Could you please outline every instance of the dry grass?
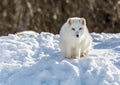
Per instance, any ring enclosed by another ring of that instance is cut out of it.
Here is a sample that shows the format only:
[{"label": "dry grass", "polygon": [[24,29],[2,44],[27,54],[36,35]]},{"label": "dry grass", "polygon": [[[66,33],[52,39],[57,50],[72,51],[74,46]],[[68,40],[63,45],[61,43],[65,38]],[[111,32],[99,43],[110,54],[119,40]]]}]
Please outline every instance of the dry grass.
[{"label": "dry grass", "polygon": [[55,33],[55,34],[59,32],[60,29],[62,24],[67,20],[67,18],[75,16],[81,17],[85,17],[87,21],[88,27],[91,33],[92,32],[111,32],[113,33],[120,32],[120,0],[11,0],[2,0],[0,4],[0,35],[6,35],[9,33],[14,33],[25,30],[33,30],[38,32],[45,31]]}]

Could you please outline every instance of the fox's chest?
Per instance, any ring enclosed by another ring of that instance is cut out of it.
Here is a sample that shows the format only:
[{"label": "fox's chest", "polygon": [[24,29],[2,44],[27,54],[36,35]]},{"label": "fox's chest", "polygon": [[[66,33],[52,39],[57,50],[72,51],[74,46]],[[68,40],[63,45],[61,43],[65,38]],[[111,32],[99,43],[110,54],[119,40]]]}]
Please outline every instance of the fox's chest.
[{"label": "fox's chest", "polygon": [[80,39],[70,38],[69,38],[65,41],[68,43],[66,44],[72,47],[76,47],[80,45]]}]

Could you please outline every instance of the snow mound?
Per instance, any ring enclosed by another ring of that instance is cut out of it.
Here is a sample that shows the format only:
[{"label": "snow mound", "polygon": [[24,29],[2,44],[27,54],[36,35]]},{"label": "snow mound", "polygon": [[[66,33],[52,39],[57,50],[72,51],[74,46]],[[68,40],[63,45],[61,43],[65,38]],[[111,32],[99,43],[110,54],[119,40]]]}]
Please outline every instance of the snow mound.
[{"label": "snow mound", "polygon": [[45,33],[43,32],[39,34],[37,33],[23,33],[12,35],[14,34],[9,34],[8,36],[4,36],[0,37],[0,85],[120,85],[120,34],[106,34],[104,33],[100,34],[94,33],[90,33],[93,38],[93,49],[91,50],[91,54],[83,58],[79,59],[66,59],[61,55],[59,45],[59,35],[54,35],[50,33]]}]

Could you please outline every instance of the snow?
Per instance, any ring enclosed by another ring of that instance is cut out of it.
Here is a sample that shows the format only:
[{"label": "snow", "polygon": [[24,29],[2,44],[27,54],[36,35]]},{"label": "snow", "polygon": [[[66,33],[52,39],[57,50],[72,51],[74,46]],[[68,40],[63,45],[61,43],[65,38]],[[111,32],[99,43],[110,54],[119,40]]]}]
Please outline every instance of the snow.
[{"label": "snow", "polygon": [[120,85],[120,33],[116,34],[112,34],[100,33],[102,34],[95,33],[91,33],[91,35],[93,39],[93,49],[91,49],[91,53],[87,56],[80,59],[67,59],[62,56],[60,51],[59,44],[59,40],[60,36],[49,33],[42,32],[41,34],[29,32],[28,33],[24,32],[25,33],[14,34],[10,34],[7,36],[1,36],[0,39],[0,85]]}]

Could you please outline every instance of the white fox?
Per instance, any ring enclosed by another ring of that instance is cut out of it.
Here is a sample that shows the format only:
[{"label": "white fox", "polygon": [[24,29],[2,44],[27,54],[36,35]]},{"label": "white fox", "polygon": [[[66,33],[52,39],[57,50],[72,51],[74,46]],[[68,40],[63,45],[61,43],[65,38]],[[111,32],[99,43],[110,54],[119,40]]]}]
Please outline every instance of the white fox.
[{"label": "white fox", "polygon": [[64,57],[71,58],[79,58],[83,56],[87,55],[91,47],[92,43],[92,39],[89,32],[87,27],[86,24],[86,20],[84,18],[72,17],[74,18],[69,18],[67,21],[62,27],[60,31],[60,47],[61,51],[64,56]]}]

